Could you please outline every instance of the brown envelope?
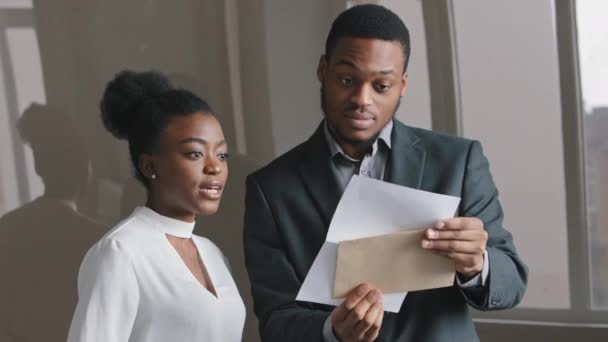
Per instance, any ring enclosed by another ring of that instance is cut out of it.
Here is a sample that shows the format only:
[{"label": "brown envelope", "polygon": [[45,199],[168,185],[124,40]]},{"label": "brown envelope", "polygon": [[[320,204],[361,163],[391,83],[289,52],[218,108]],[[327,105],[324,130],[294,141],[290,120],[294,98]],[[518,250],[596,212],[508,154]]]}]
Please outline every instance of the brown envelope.
[{"label": "brown envelope", "polygon": [[408,230],[401,232],[380,236],[340,242],[338,248],[334,286],[333,298],[342,298],[353,288],[364,282],[370,282],[376,286],[384,293],[389,293],[420,290],[452,286],[454,282],[455,270],[453,262],[445,257],[436,255],[420,246],[421,241],[424,230]]}]

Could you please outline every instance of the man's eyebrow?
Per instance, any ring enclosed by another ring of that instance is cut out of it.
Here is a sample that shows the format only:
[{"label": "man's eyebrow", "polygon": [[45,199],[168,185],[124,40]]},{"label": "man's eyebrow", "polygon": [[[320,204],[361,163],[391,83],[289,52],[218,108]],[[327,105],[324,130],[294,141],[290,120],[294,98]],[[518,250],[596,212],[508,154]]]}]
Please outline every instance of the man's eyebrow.
[{"label": "man's eyebrow", "polygon": [[396,74],[394,69],[391,68],[391,69],[380,70],[378,73],[385,75],[394,74]]},{"label": "man's eyebrow", "polygon": [[339,59],[337,63],[337,65],[346,65],[351,67],[357,70],[360,70],[358,66],[354,63],[351,61],[347,59]]},{"label": "man's eyebrow", "polygon": [[[351,61],[347,59],[338,59],[337,65],[346,65],[355,69],[359,71],[361,70],[356,64]],[[372,72],[375,74],[379,73],[380,74],[385,75],[396,74],[395,70],[391,67],[391,68],[383,70]]]}]

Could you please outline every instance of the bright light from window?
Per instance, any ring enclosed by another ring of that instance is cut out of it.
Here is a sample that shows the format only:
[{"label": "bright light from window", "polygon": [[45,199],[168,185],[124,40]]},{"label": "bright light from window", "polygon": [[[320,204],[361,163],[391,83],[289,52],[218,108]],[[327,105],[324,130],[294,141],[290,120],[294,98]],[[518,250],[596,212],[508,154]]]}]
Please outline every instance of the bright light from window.
[{"label": "bright light from window", "polygon": [[32,0],[0,0],[0,9],[29,9],[33,8],[33,4]]},{"label": "bright light from window", "polygon": [[591,308],[608,310],[608,43],[608,24],[605,20],[605,14],[608,9],[608,3],[604,0],[585,0],[576,2],[579,51],[579,61],[581,77],[582,95],[585,113],[583,119],[585,156],[586,186],[587,190],[586,194],[590,276]]}]

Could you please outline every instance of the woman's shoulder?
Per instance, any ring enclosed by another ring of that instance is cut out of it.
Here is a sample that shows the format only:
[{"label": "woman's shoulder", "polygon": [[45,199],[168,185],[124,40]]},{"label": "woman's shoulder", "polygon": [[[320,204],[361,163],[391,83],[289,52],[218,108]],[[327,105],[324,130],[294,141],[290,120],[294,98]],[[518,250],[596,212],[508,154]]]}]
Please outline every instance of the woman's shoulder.
[{"label": "woman's shoulder", "polygon": [[129,227],[129,222],[121,222],[90,248],[86,254],[81,264],[78,277],[79,293],[90,293],[97,288],[106,288],[113,289],[125,286],[130,289],[136,289],[136,281],[133,252],[132,248],[125,234],[121,233],[124,229]]},{"label": "woman's shoulder", "polygon": [[123,244],[135,243],[142,238],[142,235],[145,235],[150,230],[146,228],[146,224],[135,212],[119,222],[104,235],[101,240],[108,239],[118,241]]},{"label": "woman's shoulder", "polygon": [[144,225],[136,216],[131,215],[118,223],[113,227],[98,241],[93,245],[89,251],[89,254],[94,253],[98,255],[113,254],[123,249],[129,249],[136,248],[142,241],[142,233],[145,232]]}]

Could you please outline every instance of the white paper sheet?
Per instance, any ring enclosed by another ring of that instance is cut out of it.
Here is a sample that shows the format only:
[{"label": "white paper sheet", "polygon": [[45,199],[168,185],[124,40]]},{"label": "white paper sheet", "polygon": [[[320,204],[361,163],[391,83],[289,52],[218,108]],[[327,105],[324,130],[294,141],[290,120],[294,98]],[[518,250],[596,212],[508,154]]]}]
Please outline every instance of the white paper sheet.
[{"label": "white paper sheet", "polygon": [[[331,222],[326,240],[314,261],[295,300],[338,306],[343,300],[332,298],[337,252],[337,244],[343,241],[388,234],[397,232],[407,229],[418,229],[431,227],[434,222],[438,220],[453,217],[456,211],[461,198],[423,191],[355,175],[351,179],[338,205]],[[391,312],[398,312],[407,292],[383,294],[384,310]]]}]

